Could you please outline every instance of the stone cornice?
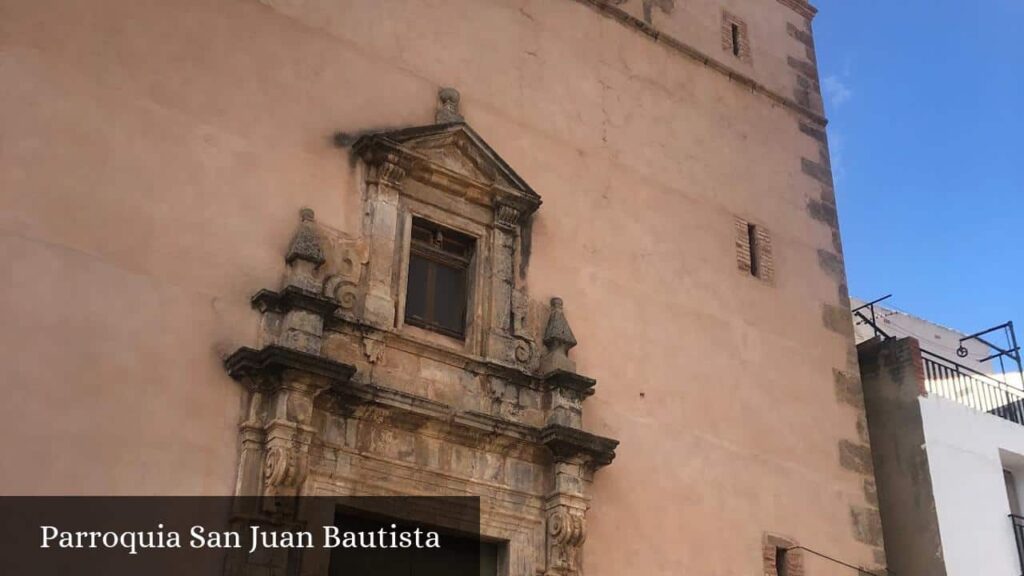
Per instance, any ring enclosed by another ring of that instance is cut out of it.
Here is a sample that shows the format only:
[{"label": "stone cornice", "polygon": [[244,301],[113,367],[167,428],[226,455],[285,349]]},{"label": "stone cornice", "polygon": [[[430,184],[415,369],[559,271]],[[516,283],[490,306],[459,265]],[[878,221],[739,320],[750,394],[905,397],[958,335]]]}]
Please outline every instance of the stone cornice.
[{"label": "stone cornice", "polygon": [[575,428],[554,424],[549,424],[540,431],[541,442],[558,458],[586,457],[597,467],[606,466],[612,462],[619,442],[613,439],[603,437]]},{"label": "stone cornice", "polygon": [[285,312],[292,309],[302,309],[317,314],[328,316],[332,315],[340,307],[338,302],[313,292],[294,286],[287,286],[280,292],[264,289],[259,290],[251,299],[252,307],[262,312],[272,311],[277,312]]},{"label": "stone cornice", "polygon": [[804,0],[776,0],[781,4],[788,7],[809,20],[813,19],[817,12],[816,8]]},{"label": "stone cornice", "polygon": [[500,436],[532,446],[540,445],[540,430],[536,427],[480,412],[454,410],[452,406],[442,402],[377,384],[354,381],[343,387],[336,387],[330,394],[334,401],[334,405],[327,404],[322,406],[333,412],[344,413],[354,405],[371,405],[387,408],[401,414],[413,415],[467,430],[472,430],[475,434],[484,433],[494,436]]},{"label": "stone cornice", "polygon": [[[352,152],[371,165],[394,164],[411,178],[459,195],[465,200],[486,206],[497,207],[502,206],[514,208],[516,221],[536,211],[541,203],[541,198],[467,123],[459,122],[429,125],[363,135],[352,144]],[[459,150],[470,163],[478,163],[477,168],[485,168],[478,174],[464,173],[446,166],[430,156],[429,151],[439,146]]]},{"label": "stone cornice", "polygon": [[544,380],[547,385],[553,388],[557,388],[569,390],[581,395],[584,398],[593,394],[596,383],[594,379],[581,375],[577,373],[564,370],[556,370],[551,373],[544,376]]},{"label": "stone cornice", "polygon": [[[333,384],[331,394],[340,407],[364,404],[377,405],[408,414],[415,414],[464,429],[493,436],[499,436],[531,446],[545,446],[557,457],[567,458],[585,456],[598,467],[610,464],[619,441],[598,436],[580,429],[554,424],[539,428],[477,411],[453,411],[451,406],[438,401],[375,384],[353,381],[352,377],[356,370],[354,366],[272,344],[259,350],[241,347],[224,361],[228,374],[238,380],[257,380],[288,370],[310,373],[327,378]],[[581,385],[589,389],[593,381],[582,377]],[[331,410],[344,413],[347,409],[335,408]]]},{"label": "stone cornice", "polygon": [[[824,116],[773,90],[742,73],[737,71],[688,44],[658,30],[644,21],[634,17],[607,0],[574,0],[598,11],[605,16],[615,19],[660,43],[748,88],[753,92],[758,93],[805,118],[819,126],[823,127],[828,123]],[[795,9],[800,5],[806,10],[815,10],[808,4],[800,0],[777,0]]]},{"label": "stone cornice", "polygon": [[343,414],[346,410],[339,407],[358,404],[381,406],[400,413],[433,420],[451,426],[450,433],[460,429],[470,432],[469,439],[485,433],[489,437],[503,437],[510,441],[530,447],[544,446],[557,458],[586,458],[596,469],[610,464],[615,456],[615,450],[620,442],[616,440],[596,435],[577,428],[554,424],[538,428],[477,411],[453,411],[451,406],[431,399],[374,384],[350,382],[345,387],[335,387],[331,393],[339,408],[327,408]]},{"label": "stone cornice", "polygon": [[239,380],[276,374],[284,370],[294,370],[317,375],[328,379],[335,385],[340,385],[348,382],[355,372],[355,367],[316,355],[276,345],[270,345],[258,350],[242,346],[224,360],[225,368],[231,377]]},{"label": "stone cornice", "polygon": [[[429,341],[411,337],[401,332],[382,330],[366,323],[334,315],[340,306],[336,300],[293,286],[288,286],[279,292],[263,288],[252,296],[250,301],[253,308],[262,312],[284,313],[290,310],[299,309],[323,316],[325,320],[325,330],[339,333],[356,335],[380,342],[389,347],[416,354],[472,372],[500,377],[520,386],[541,390],[551,387],[571,388],[585,396],[593,395],[594,380],[581,375],[558,372],[541,378],[518,367],[497,362],[460,350],[454,350]],[[254,350],[243,348],[227,359],[229,372],[233,375],[237,370],[235,366],[243,366],[253,358]]]}]

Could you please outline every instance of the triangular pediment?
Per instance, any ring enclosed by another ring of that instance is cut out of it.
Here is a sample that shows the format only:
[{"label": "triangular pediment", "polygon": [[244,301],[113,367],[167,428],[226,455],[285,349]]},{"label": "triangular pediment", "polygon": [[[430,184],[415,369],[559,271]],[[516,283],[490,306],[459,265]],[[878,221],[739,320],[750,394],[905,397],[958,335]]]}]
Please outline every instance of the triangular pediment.
[{"label": "triangular pediment", "polygon": [[513,191],[526,198],[533,199],[539,205],[539,197],[513,169],[471,128],[462,122],[438,124],[375,133],[363,136],[353,144],[353,149],[359,154],[365,156],[368,151],[375,149],[388,148],[449,172],[488,187],[498,187]]}]

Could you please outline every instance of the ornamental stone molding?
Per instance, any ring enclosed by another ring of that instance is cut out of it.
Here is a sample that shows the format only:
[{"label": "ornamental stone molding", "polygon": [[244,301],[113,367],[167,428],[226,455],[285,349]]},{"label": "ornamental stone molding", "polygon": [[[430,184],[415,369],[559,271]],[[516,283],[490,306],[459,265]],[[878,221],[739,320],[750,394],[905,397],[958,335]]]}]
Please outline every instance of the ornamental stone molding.
[{"label": "ornamental stone molding", "polygon": [[[596,381],[578,373],[568,353],[577,344],[560,297],[546,304],[529,298],[524,271],[524,236],[542,199],[462,120],[457,91],[442,89],[436,124],[364,135],[351,148],[361,167],[364,221],[358,237],[321,226],[312,210],[301,209],[294,235],[283,254],[284,273],[279,288],[257,290],[251,304],[262,316],[258,346],[240,348],[224,360],[228,373],[246,387],[246,416],[241,424],[237,495],[274,497],[275,507],[262,513],[280,519],[296,496],[413,495],[480,496],[484,537],[507,543],[503,573],[512,576],[575,576],[581,574],[590,486],[595,472],[613,461],[618,442],[583,430],[583,402],[594,393]],[[468,272],[469,290],[465,338],[461,341],[403,323],[411,222],[415,216],[460,231],[476,241]],[[280,561],[300,564],[299,574],[314,574],[327,561],[315,551],[280,551],[301,556]]]}]

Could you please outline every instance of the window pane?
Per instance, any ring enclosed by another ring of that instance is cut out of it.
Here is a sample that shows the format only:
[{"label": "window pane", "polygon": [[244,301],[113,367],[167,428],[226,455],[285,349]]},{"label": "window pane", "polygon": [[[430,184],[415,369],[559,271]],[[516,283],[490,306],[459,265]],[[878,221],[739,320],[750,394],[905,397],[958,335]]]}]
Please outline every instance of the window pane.
[{"label": "window pane", "polygon": [[412,230],[412,240],[415,241],[421,242],[427,245],[432,244],[433,238],[433,231],[423,225],[417,220],[415,219]]},{"label": "window pane", "polygon": [[435,264],[436,284],[436,290],[434,296],[434,320],[441,328],[462,334],[464,329],[465,293],[465,271],[440,264]]},{"label": "window pane", "polygon": [[419,256],[412,253],[410,260],[405,313],[406,318],[415,318],[421,320],[427,320],[427,302],[426,297],[427,293],[428,271],[429,262]]},{"label": "window pane", "polygon": [[471,241],[461,235],[454,233],[449,233],[443,237],[443,242],[441,247],[444,252],[461,257],[468,257],[471,245]]},{"label": "window pane", "polygon": [[475,240],[466,234],[414,217],[411,242],[405,317],[408,323],[457,337],[464,337],[465,330],[468,290],[468,267],[472,258]]}]

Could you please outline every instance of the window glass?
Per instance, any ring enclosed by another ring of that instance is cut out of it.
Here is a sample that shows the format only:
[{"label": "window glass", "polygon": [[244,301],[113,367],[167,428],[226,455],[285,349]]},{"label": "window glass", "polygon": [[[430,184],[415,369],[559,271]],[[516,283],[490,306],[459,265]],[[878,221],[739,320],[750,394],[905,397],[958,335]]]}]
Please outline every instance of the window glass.
[{"label": "window glass", "polygon": [[416,254],[412,254],[410,258],[409,277],[409,289],[407,293],[406,306],[406,313],[407,317],[415,318],[425,321],[427,312],[426,289],[427,283],[429,262],[422,257]]},{"label": "window glass", "polygon": [[438,264],[436,277],[435,320],[442,328],[455,332],[461,332],[463,328],[465,312],[465,270]]},{"label": "window glass", "polygon": [[413,220],[411,239],[405,318],[407,323],[459,338],[464,337],[468,294],[468,269],[474,245],[474,239],[466,235],[417,218]]}]

